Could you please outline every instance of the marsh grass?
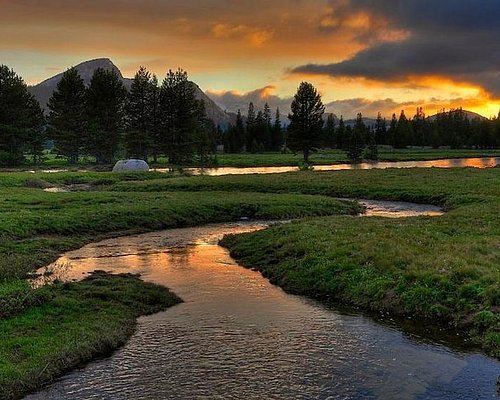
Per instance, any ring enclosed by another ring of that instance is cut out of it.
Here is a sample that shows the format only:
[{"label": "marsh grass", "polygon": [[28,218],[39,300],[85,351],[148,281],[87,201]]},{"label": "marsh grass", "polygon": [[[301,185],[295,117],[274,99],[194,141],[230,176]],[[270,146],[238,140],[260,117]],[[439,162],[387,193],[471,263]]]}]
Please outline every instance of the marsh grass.
[{"label": "marsh grass", "polygon": [[163,287],[143,282],[138,277],[130,275],[110,275],[103,272],[96,272],[80,283],[67,283],[38,289],[34,292],[39,297],[45,298],[44,302],[37,307],[32,307],[17,316],[0,320],[0,399],[16,399],[50,381],[65,371],[97,356],[108,354],[125,342],[135,328],[136,318],[140,315],[149,314],[163,310],[180,302],[179,298]]}]

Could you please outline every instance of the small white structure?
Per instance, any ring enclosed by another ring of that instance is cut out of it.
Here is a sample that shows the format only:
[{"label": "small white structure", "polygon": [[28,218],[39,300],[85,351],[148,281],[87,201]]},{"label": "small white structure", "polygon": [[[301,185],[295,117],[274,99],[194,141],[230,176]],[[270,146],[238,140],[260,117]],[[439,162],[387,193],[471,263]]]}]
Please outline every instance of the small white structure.
[{"label": "small white structure", "polygon": [[118,160],[113,168],[113,172],[149,172],[149,166],[146,161],[138,159],[130,159],[126,160]]}]

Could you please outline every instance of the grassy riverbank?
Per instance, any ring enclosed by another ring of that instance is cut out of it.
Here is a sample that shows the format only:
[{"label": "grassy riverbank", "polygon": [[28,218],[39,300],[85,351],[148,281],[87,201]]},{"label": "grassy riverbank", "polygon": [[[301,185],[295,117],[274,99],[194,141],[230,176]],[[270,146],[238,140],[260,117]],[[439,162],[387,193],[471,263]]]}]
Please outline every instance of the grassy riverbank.
[{"label": "grassy riverbank", "polygon": [[100,355],[106,355],[125,343],[134,330],[137,316],[158,312],[180,302],[179,298],[163,287],[143,282],[139,278],[128,275],[111,275],[101,272],[92,275],[81,283],[71,283],[42,288],[31,294],[38,300],[23,312],[9,318],[0,319],[0,399],[15,399],[52,380],[69,369]]},{"label": "grassy riverbank", "polygon": [[437,218],[420,217],[397,220],[374,218],[331,217],[302,221],[260,232],[225,239],[225,244],[242,263],[259,269],[274,282],[292,292],[315,297],[326,297],[373,310],[382,310],[425,320],[430,324],[437,321],[458,327],[493,356],[500,357],[500,176],[498,168],[481,170],[467,169],[372,170],[366,171],[308,172],[267,175],[177,178],[169,180],[114,184],[113,190],[162,191],[200,190],[204,192],[214,190],[288,193],[412,201],[440,205],[448,209],[448,214]]},{"label": "grassy riverbank", "polygon": [[[117,175],[102,173],[77,173],[43,174],[10,173],[0,175],[0,300],[0,399],[17,398],[64,371],[99,354],[107,353],[124,343],[133,331],[135,318],[141,314],[154,312],[176,303],[178,299],[166,290],[145,283],[135,277],[100,275],[79,283],[63,284],[32,290],[25,281],[30,273],[56,259],[60,253],[106,237],[175,227],[236,220],[242,217],[270,219],[351,213],[359,212],[359,206],[349,202],[340,202],[329,197],[288,194],[242,193],[215,191],[205,192],[136,192],[126,193],[109,190],[114,184],[140,182],[155,178],[156,183],[172,179],[169,175],[159,174]],[[54,185],[86,191],[60,193],[46,193],[41,188]]]}]

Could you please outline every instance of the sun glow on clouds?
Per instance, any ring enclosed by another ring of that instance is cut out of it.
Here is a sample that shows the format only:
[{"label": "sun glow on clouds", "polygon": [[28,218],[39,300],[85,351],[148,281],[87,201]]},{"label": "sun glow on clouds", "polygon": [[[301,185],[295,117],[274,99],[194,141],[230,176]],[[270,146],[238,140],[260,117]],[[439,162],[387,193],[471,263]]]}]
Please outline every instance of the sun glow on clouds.
[{"label": "sun glow on clouds", "polygon": [[473,7],[467,2],[423,0],[276,0],[246,0],[238,2],[211,0],[196,2],[181,0],[105,0],[46,0],[0,0],[0,61],[15,69],[30,83],[35,83],[80,62],[96,57],[109,57],[129,78],[142,64],[162,78],[169,68],[183,67],[201,87],[225,102],[228,110],[240,108],[248,99],[268,100],[271,105],[286,106],[301,80],[309,80],[320,90],[326,103],[352,108],[351,117],[357,113],[356,106],[375,114],[379,110],[386,115],[402,107],[412,109],[420,104],[433,113],[441,108],[464,107],[488,116],[497,115],[500,102],[500,75],[495,67],[500,64],[500,54],[495,39],[500,33],[500,2],[496,0],[476,0]]},{"label": "sun glow on clouds", "polygon": [[224,24],[218,23],[212,29],[212,33],[215,38],[220,39],[230,39],[243,40],[251,46],[258,48],[263,46],[267,42],[271,40],[273,36],[273,32],[269,30],[249,27],[245,25],[238,25]]}]

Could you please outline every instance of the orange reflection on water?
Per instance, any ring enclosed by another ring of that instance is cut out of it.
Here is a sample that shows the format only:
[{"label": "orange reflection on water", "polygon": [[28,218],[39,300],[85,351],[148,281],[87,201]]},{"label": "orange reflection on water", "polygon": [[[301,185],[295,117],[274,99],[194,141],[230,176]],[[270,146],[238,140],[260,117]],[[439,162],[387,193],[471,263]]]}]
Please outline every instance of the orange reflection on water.
[{"label": "orange reflection on water", "polygon": [[268,225],[257,223],[241,224],[214,225],[203,227],[174,229],[166,231],[111,239],[87,245],[77,250],[65,253],[55,262],[38,270],[39,277],[32,282],[35,287],[55,281],[77,281],[83,279],[90,273],[96,270],[100,270],[112,273],[126,273],[139,274],[146,280],[165,284],[169,283],[164,279],[166,271],[173,270],[192,269],[194,265],[212,268],[234,263],[225,250],[216,244],[226,234],[244,233],[264,228]]},{"label": "orange reflection on water", "polygon": [[[490,157],[488,158],[470,158],[446,159],[422,161],[374,162],[370,163],[348,164],[318,165],[314,165],[314,170],[319,171],[329,171],[377,169],[402,168],[429,168],[433,167],[440,168],[455,168],[472,167],[481,169],[494,167],[500,164],[500,157]],[[207,175],[211,176],[230,175],[257,174],[270,174],[299,171],[298,166],[280,166],[278,167],[231,167],[209,168],[191,168],[187,170],[194,175]],[[157,169],[154,171],[163,172],[169,171],[164,169]]]}]

